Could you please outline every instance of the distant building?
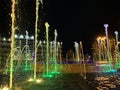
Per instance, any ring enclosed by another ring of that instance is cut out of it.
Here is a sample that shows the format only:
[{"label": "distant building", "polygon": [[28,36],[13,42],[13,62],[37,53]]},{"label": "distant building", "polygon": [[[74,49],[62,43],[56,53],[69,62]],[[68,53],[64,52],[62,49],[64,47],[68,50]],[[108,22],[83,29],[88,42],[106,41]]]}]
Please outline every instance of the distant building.
[{"label": "distant building", "polygon": [[[31,36],[25,37],[27,36],[21,35],[15,35],[14,42],[14,47],[17,48],[19,47],[19,51],[20,49],[22,53],[25,53],[26,51],[26,45],[28,47],[27,50],[27,51],[30,55],[31,53],[30,58],[32,58],[32,54],[34,51],[34,36],[29,37]],[[0,65],[1,67],[5,66],[5,65],[7,61],[7,59],[8,61],[10,57],[8,56],[10,56],[11,44],[10,46],[11,42],[10,38],[2,37],[0,37]],[[19,56],[18,54],[16,57]],[[14,56],[16,55],[15,53]],[[27,38],[27,41],[26,39]]]},{"label": "distant building", "polygon": [[9,57],[10,49],[10,39],[5,37],[0,37],[0,60],[1,58],[0,62],[0,66],[3,67],[6,63],[7,58]]},{"label": "distant building", "polygon": [[66,56],[66,60],[72,62],[76,61],[75,60],[75,54],[73,50],[71,49],[70,48],[67,52]]}]

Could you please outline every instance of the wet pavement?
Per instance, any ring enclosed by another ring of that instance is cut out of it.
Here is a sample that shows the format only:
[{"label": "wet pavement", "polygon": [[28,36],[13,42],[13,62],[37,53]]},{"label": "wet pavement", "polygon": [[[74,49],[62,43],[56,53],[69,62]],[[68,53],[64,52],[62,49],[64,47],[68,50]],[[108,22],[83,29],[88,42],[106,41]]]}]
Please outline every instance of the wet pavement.
[{"label": "wet pavement", "polygon": [[[22,76],[18,77],[18,75],[15,79],[17,80],[13,83],[13,90],[97,90],[101,88],[103,88],[100,90],[120,90],[120,77],[119,79],[120,74],[119,73],[115,74],[114,72],[114,74],[108,73],[88,73],[84,75],[86,75],[86,79],[83,78],[80,73],[64,73],[56,75],[55,76],[50,78],[46,77],[44,78],[40,76],[38,75],[40,75],[42,74],[38,74],[37,78],[38,76],[41,81],[40,82],[36,82],[34,81],[28,82],[25,76],[26,74],[23,74],[24,78]],[[4,81],[7,80],[9,84],[9,77],[4,75],[3,75],[1,79],[3,78],[3,81]],[[96,77],[103,78],[100,80],[95,80]],[[112,75],[116,76],[116,75],[119,77],[113,77]],[[29,75],[29,74],[27,75],[28,77]],[[23,79],[25,80],[20,80]],[[3,83],[5,82],[3,82],[1,82]]]}]

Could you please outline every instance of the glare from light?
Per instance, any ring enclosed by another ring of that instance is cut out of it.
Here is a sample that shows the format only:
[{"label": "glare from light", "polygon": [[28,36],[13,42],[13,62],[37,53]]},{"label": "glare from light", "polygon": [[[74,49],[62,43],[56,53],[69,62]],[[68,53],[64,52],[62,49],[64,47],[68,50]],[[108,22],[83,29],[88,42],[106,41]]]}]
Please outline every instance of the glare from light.
[{"label": "glare from light", "polygon": [[43,79],[38,79],[37,78],[36,83],[42,83],[43,81]]},{"label": "glare from light", "polygon": [[34,38],[34,36],[31,36],[32,41]]},{"label": "glare from light", "polygon": [[6,41],[6,38],[3,38],[3,41]]},{"label": "glare from light", "polygon": [[23,39],[25,37],[22,35],[20,35],[20,39]]},{"label": "glare from light", "polygon": [[18,35],[16,34],[15,33],[14,38],[18,38]]},{"label": "glare from light", "polygon": [[43,41],[44,44],[47,42]]},{"label": "glare from light", "polygon": [[2,90],[9,90],[9,89],[6,85],[5,88],[4,86]]},{"label": "glare from light", "polygon": [[31,78],[27,81],[32,82],[33,80],[33,78]]},{"label": "glare from light", "polygon": [[9,41],[11,41],[10,37],[8,40]]}]

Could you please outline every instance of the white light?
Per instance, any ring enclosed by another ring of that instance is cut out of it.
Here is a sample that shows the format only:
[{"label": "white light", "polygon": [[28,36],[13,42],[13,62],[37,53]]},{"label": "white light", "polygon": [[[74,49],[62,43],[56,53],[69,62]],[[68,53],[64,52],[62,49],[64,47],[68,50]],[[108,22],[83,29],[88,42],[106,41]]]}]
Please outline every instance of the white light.
[{"label": "white light", "polygon": [[25,37],[22,35],[20,35],[20,39],[23,39]]},{"label": "white light", "polygon": [[29,82],[33,81],[33,78],[31,78],[28,80]]},{"label": "white light", "polygon": [[6,38],[4,36],[3,41],[6,41]]},{"label": "white light", "polygon": [[32,41],[34,38],[34,36],[31,36]]},{"label": "white light", "polygon": [[42,42],[45,44],[45,41]]},{"label": "white light", "polygon": [[57,42],[58,45],[60,45],[60,42]]},{"label": "white light", "polygon": [[17,36],[15,33],[14,38],[18,38],[18,34]]},{"label": "white light", "polygon": [[108,24],[104,24],[104,27],[107,28],[108,26]]},{"label": "white light", "polygon": [[52,42],[51,40],[50,44],[54,43]]},{"label": "white light", "polygon": [[77,47],[78,47],[78,43],[76,42],[74,42],[74,46]]},{"label": "white light", "polygon": [[3,90],[9,90],[8,86],[6,86],[1,89]]},{"label": "white light", "polygon": [[114,35],[118,35],[118,31],[113,32],[116,34]]},{"label": "white light", "polygon": [[40,44],[43,42],[40,40],[39,43]]},{"label": "white light", "polygon": [[36,83],[42,83],[44,81],[42,79],[38,79],[37,78]]},{"label": "white light", "polygon": [[8,40],[9,41],[11,41],[10,37]]}]

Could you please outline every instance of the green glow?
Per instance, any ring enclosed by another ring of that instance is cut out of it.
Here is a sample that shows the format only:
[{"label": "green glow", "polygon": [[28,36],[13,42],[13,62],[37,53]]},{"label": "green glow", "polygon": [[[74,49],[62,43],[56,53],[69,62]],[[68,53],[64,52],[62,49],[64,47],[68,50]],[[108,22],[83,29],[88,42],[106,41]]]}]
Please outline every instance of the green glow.
[{"label": "green glow", "polygon": [[26,71],[31,70],[30,67],[26,66],[28,67],[25,66],[24,70]]},{"label": "green glow", "polygon": [[118,59],[118,62],[116,64],[116,68],[120,68],[120,59]]},{"label": "green glow", "polygon": [[46,73],[41,76],[44,78],[49,78],[53,77],[53,74],[47,73]]},{"label": "green glow", "polygon": [[49,72],[52,74],[60,74],[60,72]]},{"label": "green glow", "polygon": [[104,72],[116,72],[118,70],[113,69],[111,65],[104,64],[104,65],[99,66],[101,67],[101,71]]}]

